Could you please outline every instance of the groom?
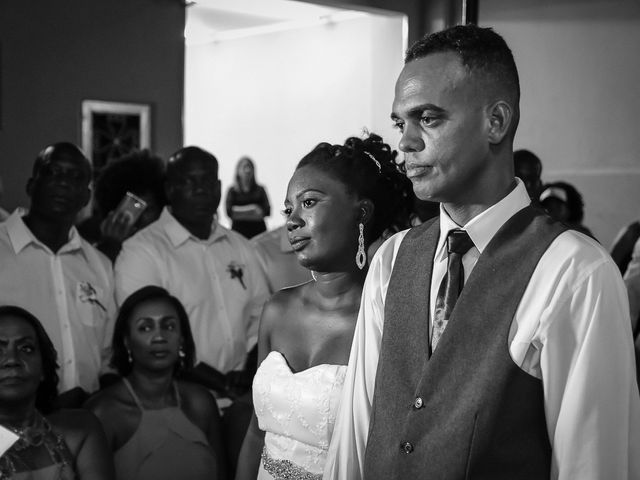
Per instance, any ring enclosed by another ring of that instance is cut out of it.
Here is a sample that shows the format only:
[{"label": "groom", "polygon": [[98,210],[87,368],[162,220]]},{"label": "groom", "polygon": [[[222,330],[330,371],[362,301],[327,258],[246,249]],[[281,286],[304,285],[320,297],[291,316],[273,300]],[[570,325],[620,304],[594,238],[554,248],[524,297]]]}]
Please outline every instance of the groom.
[{"label": "groom", "polygon": [[628,307],[623,283],[614,263],[596,241],[554,222],[532,206],[523,182],[514,177],[513,140],[519,120],[519,79],[511,51],[502,38],[490,29],[467,25],[428,35],[410,48],[396,86],[392,117],[402,135],[398,146],[405,154],[405,168],[419,199],[441,202],[440,219],[394,236],[380,250],[369,268],[342,398],[324,477],[343,480],[431,478],[446,479],[623,479],[640,478],[640,399],[635,378]]}]

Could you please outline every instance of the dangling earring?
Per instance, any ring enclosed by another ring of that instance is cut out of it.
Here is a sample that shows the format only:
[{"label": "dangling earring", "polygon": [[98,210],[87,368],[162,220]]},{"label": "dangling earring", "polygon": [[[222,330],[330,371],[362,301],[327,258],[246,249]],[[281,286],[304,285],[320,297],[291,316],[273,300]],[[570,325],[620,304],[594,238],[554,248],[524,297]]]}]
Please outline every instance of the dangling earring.
[{"label": "dangling earring", "polygon": [[133,360],[132,358],[131,351],[128,349],[127,348],[128,362],[130,364],[132,364]]},{"label": "dangling earring", "polygon": [[364,229],[364,225],[361,221],[359,225],[358,250],[356,256],[356,264],[361,271],[366,264],[366,254],[364,246],[364,234],[363,236]]},{"label": "dangling earring", "polygon": [[186,368],[185,367],[185,360],[186,354],[184,351],[182,346],[180,346],[178,354],[179,358],[179,363],[180,363],[179,367],[182,369]]}]

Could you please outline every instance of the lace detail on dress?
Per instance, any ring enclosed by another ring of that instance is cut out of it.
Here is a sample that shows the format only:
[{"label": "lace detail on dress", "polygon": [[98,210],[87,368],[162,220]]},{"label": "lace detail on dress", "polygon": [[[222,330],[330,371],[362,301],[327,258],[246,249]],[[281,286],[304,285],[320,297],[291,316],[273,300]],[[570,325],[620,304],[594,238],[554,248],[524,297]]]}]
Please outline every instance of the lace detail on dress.
[{"label": "lace detail on dress", "polygon": [[254,405],[260,428],[265,431],[265,449],[274,461],[288,461],[310,474],[320,474],[323,469],[346,371],[346,366],[325,364],[315,366],[301,372],[293,373],[283,356],[278,352],[272,351],[261,364],[254,379],[253,389]]}]

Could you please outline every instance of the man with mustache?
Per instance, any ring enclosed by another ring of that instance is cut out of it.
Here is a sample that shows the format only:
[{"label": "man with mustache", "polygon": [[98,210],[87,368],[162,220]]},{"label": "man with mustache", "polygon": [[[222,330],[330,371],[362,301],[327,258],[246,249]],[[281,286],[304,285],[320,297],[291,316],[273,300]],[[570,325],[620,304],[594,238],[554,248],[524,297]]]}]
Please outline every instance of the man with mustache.
[{"label": "man with mustache", "polygon": [[491,29],[467,25],[428,35],[409,49],[395,89],[392,118],[401,134],[399,145],[406,170],[418,198],[440,202],[440,218],[394,236],[380,249],[368,273],[325,478],[344,479],[471,478],[496,479],[640,479],[640,400],[635,375],[627,299],[617,267],[597,242],[554,221],[531,205],[524,183],[514,176],[513,141],[519,118],[519,79],[513,56],[505,41]]}]

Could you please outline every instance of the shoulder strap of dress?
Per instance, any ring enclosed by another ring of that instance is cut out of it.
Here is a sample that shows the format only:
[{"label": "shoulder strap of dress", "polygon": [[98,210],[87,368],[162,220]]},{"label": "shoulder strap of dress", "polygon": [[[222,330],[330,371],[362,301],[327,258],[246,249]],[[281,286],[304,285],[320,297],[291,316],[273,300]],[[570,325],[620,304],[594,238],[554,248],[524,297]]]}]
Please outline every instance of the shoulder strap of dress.
[{"label": "shoulder strap of dress", "polygon": [[174,392],[178,408],[181,408],[181,398],[177,382],[173,380],[172,385],[173,383]]},{"label": "shoulder strap of dress", "polygon": [[55,431],[47,419],[38,413],[40,416],[46,431],[44,443],[51,459],[55,463],[49,467],[55,466],[59,473],[57,477],[62,480],[67,479],[75,479],[75,460],[62,434]]},{"label": "shoulder strap of dress", "polygon": [[126,378],[122,378],[122,380],[126,388],[127,388],[133,399],[136,404],[141,411],[144,411],[144,409],[141,402],[133,389],[133,388],[130,383]]}]

